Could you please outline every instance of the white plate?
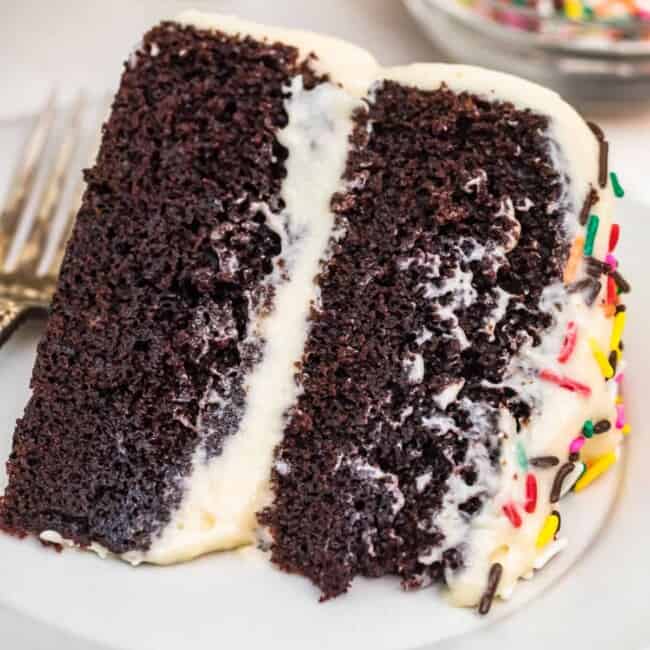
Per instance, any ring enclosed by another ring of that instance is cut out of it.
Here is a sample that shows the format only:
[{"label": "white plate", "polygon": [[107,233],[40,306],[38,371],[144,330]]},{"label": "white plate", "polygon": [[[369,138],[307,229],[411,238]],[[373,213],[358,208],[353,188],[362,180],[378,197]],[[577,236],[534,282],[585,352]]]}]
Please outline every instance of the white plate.
[{"label": "white plate", "polygon": [[[440,649],[494,649],[519,645],[532,650],[559,643],[561,648],[640,650],[650,641],[650,626],[646,618],[650,601],[650,526],[646,512],[650,477],[643,460],[650,459],[650,432],[640,413],[646,388],[642,371],[650,366],[650,351],[643,334],[650,312],[650,297],[642,282],[650,243],[649,210],[631,202],[619,202],[619,218],[623,226],[623,268],[635,289],[626,341],[631,366],[626,382],[628,406],[634,428],[621,465],[580,497],[571,496],[564,519],[571,546],[531,583],[522,583],[511,602],[497,605],[487,619],[448,606],[433,589],[411,594],[402,594],[396,580],[358,580],[350,594],[327,604],[318,604],[316,591],[306,580],[280,573],[254,551],[217,555],[182,566],[165,568],[145,567],[133,568],[113,560],[102,561],[93,555],[74,551],[56,554],[32,540],[20,541],[0,534],[0,647],[15,650],[95,650],[179,650],[276,648],[284,650],[366,648],[381,650],[403,650],[425,646]],[[0,352],[0,461],[8,455],[13,427],[29,396],[28,385],[41,323],[26,325]],[[12,152],[18,147],[26,124],[19,121],[0,128],[0,180],[5,181]],[[4,480],[3,468],[0,472],[0,490]]]}]

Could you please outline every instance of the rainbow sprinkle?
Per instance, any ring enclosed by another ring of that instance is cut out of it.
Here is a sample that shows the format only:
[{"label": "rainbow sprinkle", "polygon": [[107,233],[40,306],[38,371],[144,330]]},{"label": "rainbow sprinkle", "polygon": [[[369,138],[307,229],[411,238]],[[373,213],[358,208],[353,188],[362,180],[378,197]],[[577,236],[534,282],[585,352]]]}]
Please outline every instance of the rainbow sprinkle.
[{"label": "rainbow sprinkle", "polygon": [[614,251],[618,243],[620,235],[620,226],[617,224],[612,224],[610,232],[609,242],[608,249],[610,253]]},{"label": "rainbow sprinkle", "polygon": [[590,397],[592,392],[590,387],[582,383],[563,376],[561,376],[548,369],[545,369],[539,372],[539,377],[544,380],[557,385],[571,392],[576,392],[585,397]]},{"label": "rainbow sprinkle", "polygon": [[625,194],[624,189],[623,189],[615,172],[610,172],[610,177],[614,193],[617,198],[622,198]]},{"label": "rainbow sprinkle", "polygon": [[560,528],[561,520],[559,513],[557,511],[553,511],[546,519],[538,535],[536,543],[536,548],[541,549],[548,545],[554,538]]},{"label": "rainbow sprinkle", "polygon": [[592,256],[593,254],[596,236],[598,231],[600,219],[597,215],[592,214],[588,219],[586,235],[584,246],[584,256]]},{"label": "rainbow sprinkle", "polygon": [[612,451],[600,457],[591,465],[577,482],[574,487],[574,492],[579,492],[583,490],[591,484],[595,480],[607,471],[610,467],[616,463],[617,459],[616,453]]},{"label": "rainbow sprinkle", "polygon": [[520,467],[523,471],[527,471],[529,466],[527,454],[522,442],[518,440],[516,445],[517,461]]},{"label": "rainbow sprinkle", "polygon": [[515,528],[520,528],[522,524],[522,519],[515,504],[512,502],[504,505],[502,509],[504,514]]},{"label": "rainbow sprinkle", "polygon": [[583,237],[577,237],[572,244],[569,256],[565,268],[563,278],[565,284],[569,284],[574,281],[577,273],[577,270],[581,260],[582,251],[585,243]]},{"label": "rainbow sprinkle", "polygon": [[537,506],[538,494],[538,486],[536,476],[532,473],[528,473],[526,479],[526,499],[524,509],[529,515],[535,512]]},{"label": "rainbow sprinkle", "polygon": [[557,359],[559,363],[566,363],[573,353],[576,345],[577,337],[577,326],[574,321],[570,321],[567,326],[567,330],[565,334],[560,352]]},{"label": "rainbow sprinkle", "polygon": [[569,450],[570,454],[574,454],[579,453],[582,448],[586,442],[586,438],[581,435],[574,438],[570,445]]},{"label": "rainbow sprinkle", "polygon": [[589,345],[593,355],[605,379],[611,379],[614,375],[614,371],[607,357],[595,339],[591,337],[589,339]]},{"label": "rainbow sprinkle", "polygon": [[614,320],[614,324],[610,341],[610,350],[618,350],[622,337],[626,322],[626,311],[619,311],[615,316]]}]

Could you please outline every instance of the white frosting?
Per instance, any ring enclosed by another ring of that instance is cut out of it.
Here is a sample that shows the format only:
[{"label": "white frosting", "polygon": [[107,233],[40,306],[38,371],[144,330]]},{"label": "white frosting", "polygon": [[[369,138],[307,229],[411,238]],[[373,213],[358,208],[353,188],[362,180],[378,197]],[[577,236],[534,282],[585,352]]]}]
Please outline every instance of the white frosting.
[{"label": "white frosting", "polygon": [[[297,398],[293,364],[300,359],[306,338],[309,305],[319,297],[313,281],[332,234],[331,196],[338,189],[347,154],[352,112],[365,95],[371,102],[383,79],[434,91],[444,82],[452,91],[466,91],[491,100],[507,101],[550,117],[552,138],[560,149],[551,151],[555,163],[571,181],[568,198],[578,212],[590,186],[598,187],[598,143],[582,118],[554,92],[510,75],[464,66],[431,63],[382,69],[369,53],[345,42],[315,34],[258,25],[230,17],[190,11],[177,18],[180,23],[296,45],[303,58],[316,51],[314,67],[344,88],[326,83],[307,93],[296,78],[291,99],[287,102],[288,126],[277,137],[290,152],[282,192],[287,209],[279,215],[259,206],[283,241],[283,255],[288,253],[288,281],[276,276],[276,301],[271,314],[254,322],[256,333],[266,341],[263,358],[248,378],[245,413],[238,432],[226,441],[222,455],[206,462],[202,449],[198,449],[183,502],[170,523],[146,554],[127,553],[123,558],[135,562],[169,563],[186,560],[206,552],[252,543],[255,539],[256,514],[269,500],[269,480],[275,446],[281,441],[286,411]],[[541,553],[536,550],[536,536],[550,510],[548,499],[554,470],[535,470],[539,486],[539,503],[535,514],[525,515],[522,527],[516,530],[502,514],[504,502],[523,499],[523,480],[517,464],[516,439],[524,443],[529,456],[550,454],[565,458],[568,445],[586,419],[613,418],[615,393],[603,380],[586,341],[591,335],[607,350],[612,324],[598,307],[587,308],[580,296],[568,296],[559,285],[546,293],[564,305],[559,312],[551,300],[546,301],[556,323],[539,348],[527,345],[512,363],[505,381],[537,406],[527,427],[517,435],[511,415],[501,413],[503,440],[501,473],[491,471],[488,451],[481,442],[469,444],[468,458],[479,470],[479,481],[470,487],[454,472],[441,509],[430,522],[445,534],[445,545],[425,551],[419,559],[428,564],[438,560],[445,549],[465,544],[467,568],[447,576],[453,603],[475,606],[484,591],[490,564],[499,560],[504,568],[498,595],[509,598],[519,577],[531,575],[563,547],[566,541],[554,542]],[[431,273],[422,300],[430,300],[451,293],[451,303],[438,314],[451,321],[451,334],[466,348],[469,343],[453,312],[457,307],[470,307],[477,298],[470,270],[458,268],[451,278],[440,279],[440,259],[407,259],[398,261],[398,268],[407,269],[413,263],[426,265]],[[511,240],[504,250],[495,250],[475,241],[465,263],[489,254],[497,268],[506,252],[517,244],[521,227],[515,213],[528,211],[534,204],[530,197],[516,207],[507,197],[498,212],[512,222]],[[533,378],[541,367],[555,370],[592,387],[589,399]],[[593,209],[602,218],[594,254],[603,259],[613,206],[610,188],[600,192],[600,202]],[[457,505],[482,491],[496,495],[470,525],[460,516]],[[579,324],[578,346],[569,362],[560,367],[555,360],[569,320]],[[393,488],[395,513],[402,507],[404,498],[394,478],[369,465],[354,468],[366,479],[377,479]],[[617,445],[620,434],[613,432],[591,440],[583,452],[587,459]],[[511,296],[502,290],[485,328],[490,335],[505,316]],[[421,381],[425,370],[421,354],[404,360],[405,369],[414,383]],[[456,428],[452,418],[433,413],[422,425],[447,430]],[[462,385],[459,381],[435,397],[442,409],[456,399]],[[488,176],[482,171],[464,184],[465,192],[476,192]],[[565,223],[570,236],[581,230],[575,213]],[[433,335],[425,328],[416,334],[416,345],[424,345]],[[429,472],[417,477],[416,490],[423,491],[431,479]],[[482,404],[466,405],[480,426]],[[291,467],[279,459],[275,469],[284,475]],[[61,539],[51,531],[44,532],[45,540]],[[371,554],[374,548],[370,533],[365,541]]]}]

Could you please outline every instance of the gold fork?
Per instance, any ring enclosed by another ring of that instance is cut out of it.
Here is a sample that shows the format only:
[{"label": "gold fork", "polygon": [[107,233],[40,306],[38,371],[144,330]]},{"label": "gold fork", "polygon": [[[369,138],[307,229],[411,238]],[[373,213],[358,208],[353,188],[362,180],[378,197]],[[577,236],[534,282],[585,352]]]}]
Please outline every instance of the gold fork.
[{"label": "gold fork", "polygon": [[[55,129],[57,113],[55,96],[53,94],[36,120],[9,186],[9,193],[0,216],[0,347],[27,317],[46,313],[52,298],[65,249],[81,199],[84,185],[80,172],[71,168],[82,152],[84,144],[82,121],[87,106],[84,96],[80,95],[65,120],[62,132]],[[92,163],[98,144],[95,136],[85,157]]]}]

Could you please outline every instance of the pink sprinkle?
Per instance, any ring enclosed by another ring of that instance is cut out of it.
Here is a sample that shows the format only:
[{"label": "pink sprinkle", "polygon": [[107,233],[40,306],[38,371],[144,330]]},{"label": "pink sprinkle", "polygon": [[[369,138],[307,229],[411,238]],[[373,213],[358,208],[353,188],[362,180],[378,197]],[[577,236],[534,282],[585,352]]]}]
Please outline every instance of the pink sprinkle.
[{"label": "pink sprinkle", "polygon": [[620,373],[616,376],[615,381],[620,384],[623,380],[624,376],[624,373]]},{"label": "pink sprinkle", "polygon": [[579,452],[585,444],[586,440],[583,436],[578,436],[570,443],[569,451],[571,454],[575,453],[579,453]]},{"label": "pink sprinkle", "polygon": [[618,429],[622,429],[625,424],[625,413],[623,404],[617,404],[616,407],[617,414],[616,427]]},{"label": "pink sprinkle", "polygon": [[617,268],[618,264],[617,260],[612,254],[608,254],[605,259],[606,264],[608,264],[614,272]]},{"label": "pink sprinkle", "polygon": [[539,372],[539,377],[544,380],[555,384],[571,392],[576,392],[586,397],[590,397],[592,391],[590,387],[582,383],[560,375],[548,369],[544,369]]}]

